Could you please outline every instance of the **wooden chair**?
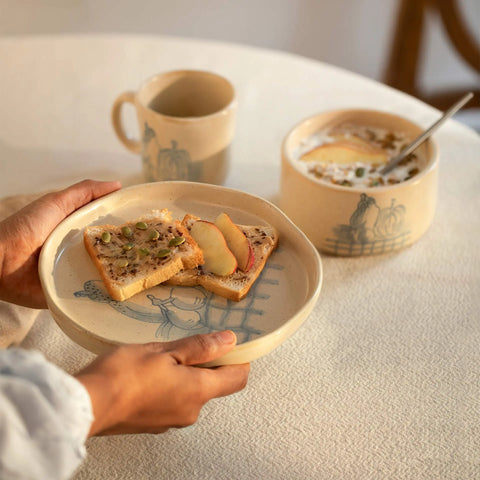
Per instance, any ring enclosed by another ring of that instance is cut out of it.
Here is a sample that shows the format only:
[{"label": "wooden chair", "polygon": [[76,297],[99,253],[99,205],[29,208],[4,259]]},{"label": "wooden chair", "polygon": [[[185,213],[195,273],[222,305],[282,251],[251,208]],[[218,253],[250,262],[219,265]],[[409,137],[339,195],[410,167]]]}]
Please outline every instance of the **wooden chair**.
[{"label": "wooden chair", "polygon": [[456,100],[469,91],[473,91],[475,96],[464,108],[480,107],[480,90],[477,85],[466,89],[456,88],[431,94],[422,90],[419,86],[418,78],[422,39],[425,22],[425,16],[428,10],[439,14],[442,25],[454,49],[459,56],[476,71],[480,73],[480,48],[466,26],[459,10],[456,0],[400,0],[400,3],[393,41],[384,77],[384,82],[389,85],[412,95],[442,110],[446,109]]}]

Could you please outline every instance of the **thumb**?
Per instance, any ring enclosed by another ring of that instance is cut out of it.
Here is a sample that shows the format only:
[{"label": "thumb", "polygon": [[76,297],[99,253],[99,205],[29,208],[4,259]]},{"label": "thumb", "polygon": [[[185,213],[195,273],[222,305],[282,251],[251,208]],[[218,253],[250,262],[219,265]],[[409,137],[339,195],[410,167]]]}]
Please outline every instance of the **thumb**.
[{"label": "thumb", "polygon": [[61,191],[52,194],[54,200],[60,209],[63,216],[67,216],[79,208],[94,200],[114,191],[119,189],[121,186],[120,182],[114,181],[104,182],[89,180],[84,180],[69,187]]},{"label": "thumb", "polygon": [[170,342],[164,344],[165,351],[171,355],[179,363],[185,365],[196,365],[212,361],[228,353],[236,345],[236,336],[232,331],[227,330],[206,334],[197,335]]}]

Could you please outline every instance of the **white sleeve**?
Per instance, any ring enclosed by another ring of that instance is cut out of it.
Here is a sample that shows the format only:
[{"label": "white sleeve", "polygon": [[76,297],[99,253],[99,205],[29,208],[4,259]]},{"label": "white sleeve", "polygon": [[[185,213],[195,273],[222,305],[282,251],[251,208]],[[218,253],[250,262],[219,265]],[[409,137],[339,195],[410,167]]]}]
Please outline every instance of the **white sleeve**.
[{"label": "white sleeve", "polygon": [[27,351],[19,349],[0,350],[0,479],[30,480],[37,479],[61,480],[69,478],[85,457],[86,453],[84,443],[86,439],[93,419],[91,402],[87,391],[77,380],[46,360],[39,352]]}]

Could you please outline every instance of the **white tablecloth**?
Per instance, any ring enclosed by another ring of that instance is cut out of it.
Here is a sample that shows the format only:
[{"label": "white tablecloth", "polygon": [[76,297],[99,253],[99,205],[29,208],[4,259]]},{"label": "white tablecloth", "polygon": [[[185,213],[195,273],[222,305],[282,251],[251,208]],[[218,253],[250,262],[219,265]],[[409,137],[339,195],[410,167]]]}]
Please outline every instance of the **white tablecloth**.
[{"label": "white tablecloth", "polygon": [[[455,479],[480,478],[480,213],[480,141],[477,134],[451,119],[436,135],[441,154],[439,202],[433,225],[419,243],[399,253],[368,258],[322,257],[325,276],[319,303],[295,335],[269,355],[254,362],[247,389],[236,395],[212,401],[205,407],[197,425],[161,435],[139,435],[92,439],[87,442],[88,457],[75,479],[129,479]],[[410,97],[362,77],[320,63],[282,53],[208,42],[158,37],[120,36],[64,36],[0,39],[0,166],[0,196],[30,193],[64,186],[82,178],[121,179],[126,185],[140,181],[140,158],[125,151],[113,134],[109,118],[111,104],[118,93],[134,88],[153,73],[180,68],[210,69],[230,78],[237,88],[240,108],[231,169],[226,185],[277,201],[280,173],[280,145],[283,137],[296,122],[319,111],[347,107],[364,107],[396,112],[425,127],[438,118],[439,112]],[[40,314],[22,346],[41,350],[52,361],[72,373],[94,357],[64,336],[47,311]],[[136,134],[133,112],[127,112],[132,130]]]}]

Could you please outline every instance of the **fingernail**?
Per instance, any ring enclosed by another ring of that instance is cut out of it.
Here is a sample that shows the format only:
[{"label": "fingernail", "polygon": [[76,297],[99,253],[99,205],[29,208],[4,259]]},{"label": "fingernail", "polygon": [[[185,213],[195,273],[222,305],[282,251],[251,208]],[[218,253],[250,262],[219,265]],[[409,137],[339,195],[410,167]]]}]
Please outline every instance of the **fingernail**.
[{"label": "fingernail", "polygon": [[219,342],[226,344],[231,344],[235,342],[236,338],[235,334],[231,331],[227,330],[225,331],[217,332],[215,335]]}]

